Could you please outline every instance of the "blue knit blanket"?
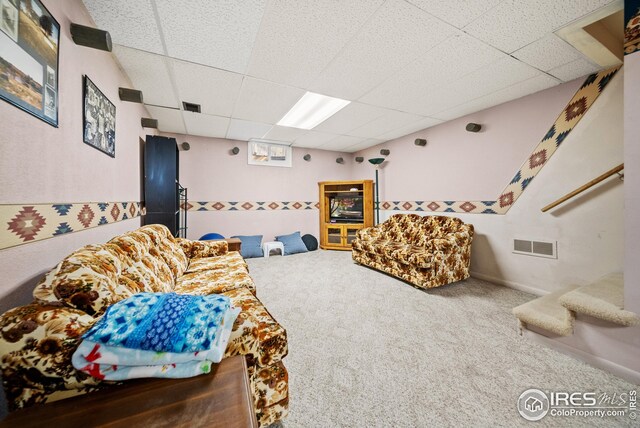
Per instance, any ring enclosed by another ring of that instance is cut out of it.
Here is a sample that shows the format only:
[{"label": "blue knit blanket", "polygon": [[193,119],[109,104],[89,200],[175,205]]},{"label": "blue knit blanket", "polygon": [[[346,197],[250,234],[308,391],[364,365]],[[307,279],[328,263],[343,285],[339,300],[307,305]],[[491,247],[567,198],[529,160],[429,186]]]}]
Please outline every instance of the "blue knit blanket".
[{"label": "blue knit blanket", "polygon": [[231,306],[229,298],[219,295],[195,296],[170,293],[139,293],[109,307],[101,319],[83,335],[83,341],[72,357],[74,367],[97,378],[107,380],[120,380],[141,377],[187,377],[209,372],[212,362],[219,362],[224,354],[234,322],[240,310]]}]

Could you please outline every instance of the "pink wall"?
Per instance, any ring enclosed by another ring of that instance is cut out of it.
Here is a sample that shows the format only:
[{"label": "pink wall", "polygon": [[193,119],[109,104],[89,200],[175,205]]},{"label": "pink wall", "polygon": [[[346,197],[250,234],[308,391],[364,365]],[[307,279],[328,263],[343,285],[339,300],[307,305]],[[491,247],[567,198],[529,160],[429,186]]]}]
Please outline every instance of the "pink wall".
[{"label": "pink wall", "polygon": [[[69,28],[71,22],[92,26],[92,22],[81,0],[58,1],[44,0],[45,5],[61,26],[59,62],[59,127],[55,128],[7,103],[0,100],[0,203],[7,204],[29,203],[53,203],[103,201],[140,201],[139,138],[145,134],[140,126],[140,117],[147,114],[141,105],[119,102],[118,86],[132,87],[127,78],[120,70],[111,53],[74,45],[70,37]],[[30,294],[30,287],[40,274],[48,269],[73,250],[86,244],[104,241],[123,231],[139,227],[139,219],[135,219],[4,250],[0,252],[0,270],[3,274],[0,296],[20,294],[16,289],[23,288]],[[83,74],[87,74],[98,87],[116,106],[116,158],[112,158],[82,142],[82,96]]]},{"label": "pink wall", "polygon": [[[393,140],[357,153],[356,156],[365,156],[365,162],[354,165],[353,175],[373,177],[373,168],[366,159],[380,156],[380,148],[386,148],[392,151],[380,172],[380,200],[426,200],[495,200],[533,149],[540,141],[581,84],[582,78],[531,95]],[[484,128],[478,133],[467,132],[464,127],[470,122],[482,124]],[[417,138],[427,139],[427,145],[423,147],[415,146],[413,141]]]},{"label": "pink wall", "polygon": [[625,56],[624,61],[625,74],[624,118],[625,206],[625,306],[630,310],[640,314],[640,184],[640,50]]},{"label": "pink wall", "polygon": [[[295,201],[318,202],[318,181],[345,180],[351,176],[351,155],[342,153],[293,147],[293,160],[291,168],[247,165],[247,142],[241,141],[179,135],[168,135],[175,137],[178,143],[189,141],[191,150],[180,152],[180,181],[187,188],[190,201]],[[243,211],[225,211],[189,212],[188,221],[188,237],[196,239],[208,232],[216,232],[227,236],[243,234],[263,234],[265,240],[272,240],[274,236],[299,231],[319,237],[318,210],[309,210]],[[235,156],[230,155],[230,150],[236,146],[240,148],[240,153]],[[309,152],[312,161],[306,162],[301,158]],[[345,164],[339,164],[335,161],[341,155],[345,160]]]}]

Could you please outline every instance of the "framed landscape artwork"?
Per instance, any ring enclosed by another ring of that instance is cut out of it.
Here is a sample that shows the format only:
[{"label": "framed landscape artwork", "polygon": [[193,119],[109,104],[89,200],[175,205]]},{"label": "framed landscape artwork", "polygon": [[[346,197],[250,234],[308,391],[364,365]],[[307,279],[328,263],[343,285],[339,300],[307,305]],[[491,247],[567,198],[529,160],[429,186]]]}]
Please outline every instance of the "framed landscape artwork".
[{"label": "framed landscape artwork", "polygon": [[0,0],[0,97],[8,102],[57,127],[58,123],[58,66],[60,31],[60,26],[39,0]]},{"label": "framed landscape artwork", "polygon": [[112,157],[115,157],[115,140],[116,110],[115,106],[95,85],[87,76],[84,76],[84,82],[83,123],[83,141],[87,144],[107,154]]},{"label": "framed landscape artwork", "polygon": [[253,165],[288,167],[292,167],[292,149],[290,146],[276,143],[265,140],[252,139],[248,143],[248,164]]}]

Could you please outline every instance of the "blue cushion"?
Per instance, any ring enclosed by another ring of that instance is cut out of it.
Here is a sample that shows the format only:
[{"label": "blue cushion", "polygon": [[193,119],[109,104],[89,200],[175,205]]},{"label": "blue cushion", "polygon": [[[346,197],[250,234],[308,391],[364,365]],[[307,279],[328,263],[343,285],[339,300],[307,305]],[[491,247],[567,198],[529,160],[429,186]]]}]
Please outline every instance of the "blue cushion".
[{"label": "blue cushion", "polygon": [[252,236],[234,236],[231,238],[237,238],[241,240],[241,254],[243,258],[248,258],[263,257],[263,252],[261,244],[262,239],[262,235],[254,235]]},{"label": "blue cushion", "polygon": [[224,239],[224,236],[220,234],[216,233],[208,233],[204,235],[198,240],[209,240]]},{"label": "blue cushion", "polygon": [[282,242],[284,247],[284,255],[288,255],[292,254],[308,252],[306,246],[302,240],[299,232],[295,232],[288,235],[276,236],[276,241]]}]

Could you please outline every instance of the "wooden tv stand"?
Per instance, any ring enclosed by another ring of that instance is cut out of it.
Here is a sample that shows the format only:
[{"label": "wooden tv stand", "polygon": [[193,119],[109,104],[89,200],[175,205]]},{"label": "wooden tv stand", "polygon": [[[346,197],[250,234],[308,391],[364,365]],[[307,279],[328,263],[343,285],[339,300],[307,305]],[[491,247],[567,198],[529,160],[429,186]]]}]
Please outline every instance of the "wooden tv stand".
[{"label": "wooden tv stand", "polygon": [[123,384],[106,388],[100,391],[15,411],[0,423],[1,428],[18,427],[24,428],[48,426],[57,428],[68,427],[107,427],[111,428],[200,426],[233,428],[258,427],[253,405],[245,358],[241,355],[224,359],[220,363],[212,366],[212,373],[184,379],[140,379],[127,381]]},{"label": "wooden tv stand", "polygon": [[[319,182],[320,240],[320,248],[324,249],[345,250],[351,250],[351,243],[355,238],[357,233],[360,229],[373,226],[373,180],[359,180],[355,181],[337,181]],[[350,221],[346,219],[336,222],[332,222],[330,200],[334,195],[348,195],[361,196],[363,199],[363,219]]]}]

